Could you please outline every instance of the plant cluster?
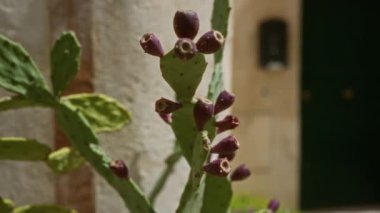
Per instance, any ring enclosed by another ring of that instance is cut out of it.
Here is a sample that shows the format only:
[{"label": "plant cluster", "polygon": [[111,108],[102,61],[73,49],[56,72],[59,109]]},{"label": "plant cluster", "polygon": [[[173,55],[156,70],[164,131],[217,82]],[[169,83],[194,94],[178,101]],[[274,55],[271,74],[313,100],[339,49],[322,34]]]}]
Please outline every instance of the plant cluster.
[{"label": "plant cluster", "polygon": [[[176,212],[181,213],[218,213],[229,212],[232,195],[231,182],[243,180],[250,176],[250,171],[244,163],[232,170],[230,165],[240,145],[237,139],[231,134],[216,143],[212,143],[216,135],[236,128],[239,124],[238,118],[230,114],[221,119],[216,117],[223,111],[231,107],[235,99],[234,95],[222,89],[222,49],[227,31],[227,22],[230,9],[227,0],[215,1],[212,22],[213,29],[205,33],[195,42],[200,23],[198,15],[193,11],[179,11],[175,14],[173,24],[175,32],[178,38],[173,49],[166,53],[157,36],[151,32],[141,36],[140,45],[146,53],[159,57],[161,74],[176,94],[176,100],[161,98],[155,102],[155,111],[172,129],[176,138],[173,154],[166,159],[166,168],[157,182],[149,196],[145,196],[129,175],[127,163],[119,159],[112,159],[102,148],[97,133],[117,130],[130,122],[130,115],[123,105],[113,98],[100,94],[79,94],[63,96],[63,91],[76,75],[80,60],[80,45],[73,32],[64,32],[55,43],[51,53],[51,76],[52,89],[49,89],[38,68],[25,50],[18,44],[0,35],[0,86],[15,95],[0,99],[0,111],[28,107],[45,107],[54,110],[59,125],[73,146],[55,150],[33,139],[14,137],[0,138],[0,160],[43,161],[57,174],[64,174],[78,168],[87,162],[117,191],[130,211],[138,213],[148,213],[155,212],[153,206],[156,198],[163,187],[176,162],[183,156],[191,168],[190,173]],[[53,205],[30,205],[17,207],[8,199],[0,198],[0,212],[28,213],[39,212],[74,212],[76,211]],[[207,98],[195,98],[195,93],[207,66],[204,54],[215,54],[215,67]],[[271,201],[266,211],[276,211],[279,205],[277,201]]]}]

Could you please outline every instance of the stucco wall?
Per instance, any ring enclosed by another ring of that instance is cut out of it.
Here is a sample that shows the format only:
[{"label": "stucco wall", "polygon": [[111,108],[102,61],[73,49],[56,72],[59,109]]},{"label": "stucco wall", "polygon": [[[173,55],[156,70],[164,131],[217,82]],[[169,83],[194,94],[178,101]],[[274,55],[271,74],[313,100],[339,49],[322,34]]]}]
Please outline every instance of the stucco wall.
[{"label": "stucco wall", "polygon": [[[0,0],[0,33],[5,35],[21,43],[29,52],[45,75],[46,77],[48,73],[48,69],[49,39],[48,37],[46,0],[24,0],[20,5],[20,1],[6,0]],[[53,176],[44,163],[39,163],[0,161],[0,196],[8,197],[14,200],[18,204],[43,203],[50,203],[54,202]],[[35,138],[41,142],[53,146],[52,113],[50,110],[42,109],[23,109],[18,111],[0,112],[0,137],[14,136]],[[1,89],[0,96],[8,94]]]}]

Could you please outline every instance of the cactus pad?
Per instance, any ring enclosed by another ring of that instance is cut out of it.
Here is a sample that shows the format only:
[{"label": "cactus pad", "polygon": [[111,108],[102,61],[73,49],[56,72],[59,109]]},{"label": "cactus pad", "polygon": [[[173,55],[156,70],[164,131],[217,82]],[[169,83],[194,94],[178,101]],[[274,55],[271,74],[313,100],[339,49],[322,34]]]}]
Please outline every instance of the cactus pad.
[{"label": "cactus pad", "polygon": [[79,110],[90,124],[93,129],[97,132],[108,131],[113,131],[117,130],[121,128],[130,122],[131,118],[130,114],[123,105],[116,100],[112,98],[105,95],[99,94],[89,94],[83,93],[74,95],[66,96],[61,100],[71,105],[75,108]]},{"label": "cactus pad", "polygon": [[4,97],[0,98],[0,111],[4,111],[12,109],[16,109],[21,108],[39,106],[43,106],[36,103],[21,96],[14,96],[10,97]]},{"label": "cactus pad", "polygon": [[3,199],[0,195],[0,212],[3,213],[11,213],[14,207],[14,203],[11,200],[4,198]]},{"label": "cactus pad", "polygon": [[42,88],[45,87],[42,76],[39,70],[31,58],[25,50],[21,45],[12,41],[1,35],[0,36],[0,86],[7,90],[18,94],[25,95],[27,94],[29,89],[38,87]]},{"label": "cactus pad", "polygon": [[[229,0],[216,0],[214,1],[212,17],[211,21],[212,29],[219,31],[223,34],[225,38],[227,37],[228,27],[228,21],[231,8],[229,4]],[[214,54],[214,61],[215,65],[211,81],[209,85],[208,96],[209,100],[215,101],[217,96],[221,91],[223,87],[223,79],[222,66],[223,52],[223,48]]]},{"label": "cactus pad", "polygon": [[149,202],[135,183],[130,179],[122,179],[116,176],[109,167],[111,160],[101,147],[99,145],[99,141],[87,120],[82,114],[82,113],[70,104],[62,103],[57,111],[57,115],[58,121],[64,132],[72,144],[80,153],[95,169],[119,194],[128,208],[133,213],[153,213],[154,211]]},{"label": "cactus pad", "polygon": [[12,138],[0,138],[0,160],[9,160],[32,161],[45,161],[48,157],[51,150],[47,145],[43,144],[31,139],[21,138]]},{"label": "cactus pad", "polygon": [[175,92],[179,101],[183,102],[186,101],[191,101],[201,80],[206,68],[207,64],[204,55],[199,53],[195,54],[195,56],[190,59],[186,60],[179,59],[172,50],[160,59],[160,66],[163,77]]},{"label": "cactus pad", "polygon": [[209,154],[210,138],[209,140],[207,131],[202,131],[197,133],[196,138],[194,142],[193,155],[191,163],[191,169],[188,180],[183,193],[181,197],[179,206],[177,210],[178,213],[183,213],[200,212],[202,205],[203,194],[204,188],[204,178],[205,174],[203,170],[203,166],[207,159]]},{"label": "cactus pad", "polygon": [[230,182],[227,177],[219,177],[210,175],[206,175],[206,181],[205,179],[206,187],[204,193],[202,210],[201,213],[210,213],[212,212],[225,213],[229,212],[229,208],[232,197],[232,188]]},{"label": "cactus pad", "polygon": [[[229,206],[231,202],[232,196],[232,189],[231,182],[225,177],[217,177],[210,175],[206,175],[204,196],[203,199],[202,213],[217,212],[224,213],[230,211]],[[231,9],[229,4],[229,0],[216,0],[214,1],[212,17],[211,21],[212,29],[220,31],[226,39],[228,30],[228,24],[229,14]],[[208,94],[207,96],[210,100],[215,101],[217,97],[222,90],[223,86],[222,59],[223,59],[223,49],[217,52],[214,56],[214,63],[215,63],[211,81],[209,84]]]},{"label": "cactus pad", "polygon": [[52,205],[25,205],[27,206],[22,206],[15,209],[14,209],[13,213],[79,213],[75,210],[69,209],[63,207]]},{"label": "cactus pad", "polygon": [[85,160],[80,156],[79,152],[74,149],[70,147],[64,147],[51,153],[48,157],[47,164],[55,173],[60,174],[64,174],[74,170],[82,166],[85,162]]},{"label": "cactus pad", "polygon": [[183,104],[182,108],[173,113],[172,119],[173,119],[172,123],[172,127],[173,131],[182,150],[183,154],[187,161],[191,164],[192,157],[193,151],[193,145],[196,138],[198,132],[196,128],[195,123],[193,116],[193,109],[195,102],[190,102],[192,103],[187,103]]},{"label": "cactus pad", "polygon": [[56,41],[53,48],[51,52],[51,78],[53,89],[55,95],[60,95],[62,92],[75,76],[79,70],[80,56],[80,45],[78,40],[73,32],[64,32]]}]

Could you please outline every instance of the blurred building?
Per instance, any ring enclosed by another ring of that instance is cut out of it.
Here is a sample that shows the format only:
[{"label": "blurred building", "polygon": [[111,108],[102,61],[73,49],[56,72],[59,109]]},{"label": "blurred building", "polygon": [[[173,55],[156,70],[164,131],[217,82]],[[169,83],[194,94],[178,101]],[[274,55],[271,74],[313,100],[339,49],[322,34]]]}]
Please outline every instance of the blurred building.
[{"label": "blurred building", "polygon": [[370,6],[367,1],[359,1],[265,0],[242,0],[234,2],[233,72],[233,89],[238,98],[233,112],[241,117],[241,125],[237,134],[241,141],[243,154],[238,155],[238,162],[247,162],[254,173],[251,181],[238,183],[235,188],[253,195],[278,198],[287,206],[309,209],[372,208],[380,205],[380,172],[378,168],[379,162],[380,134],[378,130],[380,126],[380,98],[378,86],[379,72],[374,58],[379,56],[378,49],[373,47],[376,29],[371,23],[379,18],[369,10]]}]

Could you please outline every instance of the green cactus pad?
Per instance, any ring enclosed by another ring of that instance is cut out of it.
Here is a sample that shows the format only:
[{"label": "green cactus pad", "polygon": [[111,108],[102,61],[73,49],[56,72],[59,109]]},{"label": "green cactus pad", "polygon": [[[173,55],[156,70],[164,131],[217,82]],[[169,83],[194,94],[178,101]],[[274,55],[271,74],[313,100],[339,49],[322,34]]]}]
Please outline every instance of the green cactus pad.
[{"label": "green cactus pad", "polygon": [[45,86],[42,75],[37,67],[31,58],[25,50],[21,45],[12,41],[1,35],[0,36],[0,86],[11,92],[18,93],[16,94],[26,95],[31,88],[44,88]]},{"label": "green cactus pad", "polygon": [[182,213],[199,212],[202,206],[202,199],[204,187],[204,178],[205,174],[203,170],[203,166],[208,158],[210,146],[210,140],[208,137],[208,131],[202,131],[197,133],[196,140],[194,141],[193,156],[191,163],[191,169],[188,180],[183,193],[181,197],[179,206],[177,210],[178,213]]},{"label": "green cactus pad", "polygon": [[47,145],[43,144],[31,139],[21,138],[15,138],[9,137],[7,138],[0,138],[0,160],[9,160],[32,161],[45,161],[48,157],[51,150]]},{"label": "green cactus pad", "polygon": [[[217,177],[210,175],[206,175],[205,188],[203,199],[202,213],[220,212],[221,213],[230,212],[229,207],[231,202],[232,196],[232,189],[231,182],[227,178],[221,177]],[[211,21],[212,29],[220,31],[226,39],[228,31],[228,24],[229,14],[231,9],[229,4],[229,0],[216,0],[214,1],[212,17]],[[223,53],[223,49],[217,52],[214,56],[214,69],[211,80],[209,84],[208,93],[207,97],[214,102],[216,101],[217,97],[223,88],[223,69],[222,65]]]},{"label": "green cactus pad", "polygon": [[53,48],[51,52],[51,78],[53,89],[55,95],[60,95],[67,86],[74,78],[79,70],[80,58],[80,53],[81,51],[80,44],[74,33],[75,32],[64,32],[56,41]]},{"label": "green cactus pad", "polygon": [[4,111],[14,109],[16,109],[28,107],[38,107],[36,106],[44,107],[44,105],[41,105],[25,98],[21,96],[13,96],[11,97],[1,97],[0,100],[0,111]]},{"label": "green cactus pad", "polygon": [[229,14],[231,10],[230,3],[229,5],[229,0],[215,0],[213,6],[213,10],[212,14],[211,23],[212,29],[219,31],[225,36],[223,37],[227,37],[228,25]]},{"label": "green cactus pad", "polygon": [[182,150],[182,152],[187,161],[191,164],[192,157],[193,151],[193,145],[196,138],[198,132],[195,123],[193,116],[193,112],[194,102],[184,103],[182,107],[178,110],[173,113],[172,118],[172,122],[171,126],[179,144]]},{"label": "green cactus pad", "polygon": [[79,152],[74,149],[71,147],[64,147],[51,153],[48,157],[47,164],[55,173],[60,174],[64,174],[79,168],[80,167],[85,163],[85,160],[80,156]]},{"label": "green cactus pad", "polygon": [[[212,17],[211,21],[212,29],[219,31],[223,34],[226,39],[228,31],[228,21],[231,8],[229,4],[229,0],[216,0],[214,1]],[[221,91],[223,87],[223,79],[222,66],[223,52],[223,48],[214,54],[214,64],[215,62],[212,78],[209,84],[208,96],[207,96],[210,100],[215,101],[218,95]]]},{"label": "green cactus pad", "polygon": [[150,213],[154,212],[149,202],[135,183],[130,179],[122,179],[115,175],[109,167],[111,160],[101,147],[99,145],[99,141],[90,125],[81,112],[70,104],[63,102],[57,110],[57,116],[59,124],[72,144],[80,153],[95,169],[119,194],[128,208],[133,213]]},{"label": "green cactus pad", "polygon": [[193,58],[186,60],[179,59],[174,53],[174,51],[172,50],[160,59],[160,64],[161,72],[163,77],[175,92],[179,101],[184,102],[189,101],[192,99],[205,71],[207,64],[205,58],[203,54],[197,53]]},{"label": "green cactus pad", "polygon": [[10,199],[2,198],[0,195],[0,212],[3,213],[11,213],[14,208],[14,204]]},{"label": "green cactus pad", "polygon": [[62,99],[62,101],[71,105],[80,111],[90,124],[93,129],[97,132],[109,131],[113,131],[117,130],[121,128],[130,122],[131,116],[128,110],[120,103],[116,100],[108,96],[100,94],[89,94],[83,93],[74,95],[66,96]]},{"label": "green cactus pad", "polygon": [[54,205],[25,205],[27,206],[22,206],[15,209],[14,209],[13,213],[79,213],[75,210],[66,208]]},{"label": "green cactus pad", "polygon": [[211,175],[206,175],[206,187],[204,193],[202,210],[201,213],[214,213],[212,212],[225,213],[230,212],[229,208],[232,197],[232,188],[230,182],[227,177],[219,177]]},{"label": "green cactus pad", "polygon": [[184,193],[188,192],[192,192],[191,193],[185,194],[182,195],[181,200],[182,200],[184,195],[186,196],[186,200],[183,200],[183,201],[182,205],[180,202],[180,205],[176,212],[177,213],[190,213],[201,212],[202,205],[204,193],[205,183],[203,179],[200,183],[199,187],[195,189],[190,189],[191,185],[187,184],[186,184],[185,188]]},{"label": "green cactus pad", "polygon": [[[182,108],[174,112],[172,116],[172,122],[171,126],[175,135],[180,146],[184,156],[189,164],[191,165],[192,158],[193,154],[193,148],[196,137],[198,133],[195,123],[193,114],[193,110],[195,103],[195,99],[194,101],[183,104]],[[212,141],[215,136],[215,126],[212,124],[216,121],[212,117],[211,121],[206,124],[206,129],[208,133],[208,138]]]}]

